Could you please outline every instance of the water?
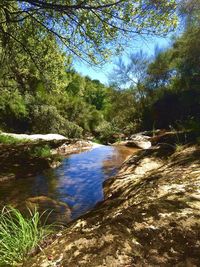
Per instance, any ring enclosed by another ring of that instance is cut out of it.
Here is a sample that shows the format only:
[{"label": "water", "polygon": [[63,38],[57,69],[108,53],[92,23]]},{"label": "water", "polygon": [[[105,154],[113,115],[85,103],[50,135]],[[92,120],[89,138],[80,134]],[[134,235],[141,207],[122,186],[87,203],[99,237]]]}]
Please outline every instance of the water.
[{"label": "water", "polygon": [[35,177],[6,182],[0,185],[0,202],[3,204],[10,204],[19,206],[24,205],[24,201],[28,198],[38,196],[47,196],[55,200],[67,203],[71,210],[71,220],[83,214],[92,208],[95,204],[103,199],[103,182],[110,177],[116,174],[117,171],[122,163],[129,155],[133,154],[137,150],[121,146],[112,147],[110,146],[98,146],[91,150],[77,154],[72,154],[64,159],[61,166],[56,169],[47,171]]}]

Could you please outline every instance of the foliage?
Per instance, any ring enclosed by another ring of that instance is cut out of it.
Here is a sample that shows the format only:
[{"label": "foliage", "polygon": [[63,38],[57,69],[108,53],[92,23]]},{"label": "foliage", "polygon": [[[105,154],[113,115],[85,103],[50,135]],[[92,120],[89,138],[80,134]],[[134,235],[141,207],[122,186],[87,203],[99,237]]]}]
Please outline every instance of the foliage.
[{"label": "foliage", "polygon": [[50,158],[52,154],[51,155],[51,150],[49,146],[47,145],[43,145],[41,146],[37,146],[31,149],[31,151],[29,151],[29,155],[31,155],[33,157],[46,158]]},{"label": "foliage", "polygon": [[[115,104],[111,104],[108,112],[120,127],[125,132],[126,127],[123,127],[121,122],[117,117],[117,109],[113,106],[119,106],[120,114],[122,119],[127,125],[130,123],[134,125],[135,131],[150,130],[153,128],[170,128],[170,125],[176,128],[195,129],[198,131],[200,112],[200,93],[199,89],[200,73],[200,64],[199,57],[200,53],[199,46],[200,48],[199,37],[200,33],[199,28],[200,23],[199,8],[195,9],[194,1],[190,0],[187,4],[190,8],[190,13],[185,7],[186,20],[185,29],[179,37],[173,39],[172,46],[164,50],[156,51],[154,58],[150,59],[142,53],[136,54],[131,54],[127,63],[120,60],[114,69],[112,75],[117,82],[117,88],[113,94],[120,96],[118,100],[115,96]],[[132,110],[128,103],[132,97]],[[123,96],[125,100],[121,107]],[[132,96],[128,94],[132,89]]]},{"label": "foliage", "polygon": [[[119,60],[111,76],[111,86],[105,86],[98,81],[83,76],[75,71],[72,66],[72,54],[91,62],[101,62],[109,56],[114,50],[120,52],[122,44],[135,34],[150,33],[164,34],[173,29],[176,23],[176,0],[148,1],[100,1],[96,2],[92,1],[74,1],[67,4],[62,1],[11,0],[3,2],[0,6],[0,57],[2,67],[0,71],[0,128],[5,131],[24,133],[59,133],[68,137],[75,137],[79,138],[90,133],[104,142],[111,142],[119,132],[128,136],[138,131],[156,128],[169,128],[169,124],[176,127],[191,119],[197,120],[199,115],[199,82],[200,78],[199,59],[199,34],[200,17],[193,0],[181,2],[179,11],[185,22],[185,29],[179,37],[173,39],[172,46],[167,49],[156,51],[155,56],[151,58],[141,51],[137,53],[131,53],[128,61]],[[64,51],[62,44],[66,46]]]},{"label": "foliage", "polygon": [[0,134],[0,143],[3,144],[13,144],[24,143],[28,141],[27,139],[22,139],[14,138],[14,137],[2,134]]},{"label": "foliage", "polygon": [[138,130],[138,125],[137,123],[133,121],[133,122],[126,123],[128,124],[123,128],[123,133],[126,135],[124,136],[128,136],[128,137],[137,132]]},{"label": "foliage", "polygon": [[175,150],[176,152],[180,152],[184,149],[184,145],[182,144],[176,143],[175,146]]},{"label": "foliage", "polygon": [[[112,0],[106,1],[101,0],[97,2],[91,1],[81,1],[77,0],[72,2],[60,0],[56,1],[20,0],[3,1],[0,7],[0,18],[1,26],[0,37],[4,46],[19,46],[35,63],[40,58],[37,49],[35,52],[32,41],[41,41],[42,36],[56,40],[65,47],[69,53],[82,58],[87,61],[94,62],[100,62],[108,58],[113,50],[118,53],[124,44],[125,37],[131,38],[138,34],[156,33],[164,34],[173,29],[177,23],[177,16],[174,11],[176,8],[176,0],[151,1],[147,0],[143,1],[123,1],[114,1]],[[35,39],[35,34],[38,34],[38,39]],[[45,44],[45,49],[49,45]]]},{"label": "foliage", "polygon": [[[111,83],[113,80],[113,83],[118,85],[120,87],[124,87],[128,85],[130,88],[136,87],[138,88],[141,83],[145,78],[147,74],[146,73],[147,68],[149,61],[149,59],[147,55],[142,52],[142,49],[140,52],[136,53],[131,53],[129,56],[129,61],[125,63],[123,59],[120,58],[116,64],[116,65],[113,71],[113,78],[111,74]],[[138,93],[140,93],[139,91],[138,89]]]},{"label": "foliage", "polygon": [[25,103],[22,95],[16,88],[12,91],[6,90],[1,90],[0,88],[0,123],[3,129],[7,131],[15,127],[17,131],[19,130],[21,122],[27,116],[27,112]]},{"label": "foliage", "polygon": [[[140,106],[140,102],[137,101],[135,95],[135,89],[132,88],[128,89],[121,90],[117,90],[113,88],[110,88],[108,93],[107,102],[105,106],[104,113],[105,119],[110,122],[117,128],[121,130],[119,131],[125,132],[129,132],[130,128],[135,132],[137,129],[138,120],[139,120],[138,114]],[[129,124],[129,126],[134,125],[134,129],[131,127],[128,127]]]},{"label": "foliage", "polygon": [[40,217],[41,217],[37,211],[33,212],[33,214],[30,210],[30,218],[24,218],[20,211],[12,207],[4,207],[0,214],[0,266],[4,267],[7,266],[16,266],[20,263],[23,263],[27,258],[33,249],[40,245],[39,244],[50,232],[50,226],[40,226]]},{"label": "foliage", "polygon": [[117,138],[116,133],[117,135],[117,131],[114,126],[110,123],[105,121],[101,123],[96,129],[96,131],[98,139],[99,140],[103,143],[107,144],[110,143],[114,142]]},{"label": "foliage", "polygon": [[181,125],[178,125],[180,129],[184,129],[183,130],[187,129],[193,132],[200,134],[200,121],[199,117],[197,118],[192,117],[190,118],[189,118],[183,122],[182,121]]},{"label": "foliage", "polygon": [[81,137],[82,133],[82,128],[75,124],[69,121],[61,115],[56,107],[51,105],[36,105],[33,107],[32,114],[31,127],[33,132],[37,132],[46,134],[47,133],[57,133],[62,134],[68,137],[72,137],[76,138]]}]

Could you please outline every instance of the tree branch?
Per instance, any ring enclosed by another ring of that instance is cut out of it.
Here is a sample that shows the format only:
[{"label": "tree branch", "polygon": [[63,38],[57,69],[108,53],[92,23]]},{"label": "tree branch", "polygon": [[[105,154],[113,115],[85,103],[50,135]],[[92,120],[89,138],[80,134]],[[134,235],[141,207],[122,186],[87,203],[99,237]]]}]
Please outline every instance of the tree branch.
[{"label": "tree branch", "polygon": [[125,2],[125,0],[119,0],[114,3],[99,5],[86,5],[86,1],[84,1],[81,3],[77,5],[65,5],[49,3],[43,1],[37,0],[18,0],[18,2],[27,3],[32,4],[30,5],[36,6],[42,8],[49,9],[53,9],[57,11],[75,10],[83,9],[86,10],[94,10],[103,9],[115,6],[121,3]]}]

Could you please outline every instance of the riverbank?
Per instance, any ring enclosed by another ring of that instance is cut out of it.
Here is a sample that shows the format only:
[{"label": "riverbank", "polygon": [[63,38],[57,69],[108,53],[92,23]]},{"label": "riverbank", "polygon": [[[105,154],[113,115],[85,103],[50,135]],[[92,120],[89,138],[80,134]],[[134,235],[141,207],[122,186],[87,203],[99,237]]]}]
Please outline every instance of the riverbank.
[{"label": "riverbank", "polygon": [[[46,170],[60,166],[63,157],[71,154],[78,153],[92,149],[99,145],[86,140],[74,139],[70,139],[58,134],[36,134],[32,135],[22,134],[4,133],[0,132],[0,183],[20,177],[30,177],[38,174]],[[153,137],[151,132],[147,132],[136,134],[127,140],[116,142],[113,145],[144,149],[149,148],[153,145],[157,145],[159,143],[166,143],[170,145],[192,142],[194,141],[196,137],[194,133],[190,132],[167,132],[157,131]]]},{"label": "riverbank", "polygon": [[94,209],[76,221],[70,224],[54,242],[28,262],[26,266],[32,267],[63,266],[71,266],[96,267],[105,266],[109,267],[140,266],[200,266],[200,242],[200,219],[199,215],[200,209],[200,146],[181,146],[178,150],[171,146],[163,146],[158,148],[140,151],[125,162],[117,176],[105,181],[104,186],[105,200]]},{"label": "riverbank", "polygon": [[51,211],[51,213],[48,217],[48,223],[53,223],[65,225],[68,225],[69,221],[79,217],[90,210],[99,202],[103,200],[103,196],[102,187],[103,181],[116,174],[119,169],[126,158],[137,152],[138,150],[121,146],[117,147],[98,145],[94,145],[92,149],[78,153],[74,153],[63,157],[62,164],[58,167],[54,169],[49,169],[42,171],[37,175],[20,179],[16,179],[2,183],[0,187],[0,206],[10,205],[20,210],[23,214],[27,214],[26,206],[33,211],[36,207],[40,212],[41,214],[46,211]]},{"label": "riverbank", "polygon": [[58,167],[61,163],[63,157],[72,153],[79,153],[82,151],[90,149],[93,147],[93,143],[88,141],[73,139],[69,139],[63,136],[57,134],[37,135],[16,134],[4,133],[0,133],[0,183],[17,178],[30,177],[50,168],[54,168]]}]

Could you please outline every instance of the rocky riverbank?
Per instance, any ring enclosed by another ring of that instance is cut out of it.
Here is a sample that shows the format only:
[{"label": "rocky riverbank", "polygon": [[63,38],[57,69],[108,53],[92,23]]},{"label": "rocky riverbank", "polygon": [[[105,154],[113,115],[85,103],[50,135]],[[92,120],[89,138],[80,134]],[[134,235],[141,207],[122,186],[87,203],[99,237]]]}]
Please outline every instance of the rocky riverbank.
[{"label": "rocky riverbank", "polygon": [[12,143],[0,143],[0,182],[4,182],[12,179],[24,177],[28,177],[33,176],[49,168],[54,168],[58,167],[61,163],[62,157],[72,153],[80,153],[81,151],[91,149],[93,145],[92,142],[81,140],[73,139],[69,139],[61,135],[55,134],[40,135],[38,134],[34,135],[18,134],[4,133],[0,133],[1,137],[11,138]]},{"label": "rocky riverbank", "polygon": [[117,176],[106,181],[104,186],[105,200],[93,210],[69,225],[55,241],[27,263],[27,267],[67,266],[74,267],[80,266],[85,267],[106,267],[161,266],[200,266],[200,160],[200,146],[190,146],[182,147],[175,151],[174,146],[163,146],[159,148],[141,151],[125,162]]},{"label": "rocky riverbank", "polygon": [[35,152],[44,148],[46,148],[46,142],[29,142],[31,143],[8,144],[0,144],[0,182],[2,182],[13,179],[23,177],[29,177],[41,172],[41,171],[49,168],[57,162],[54,157],[49,156],[45,157],[37,156]]}]

